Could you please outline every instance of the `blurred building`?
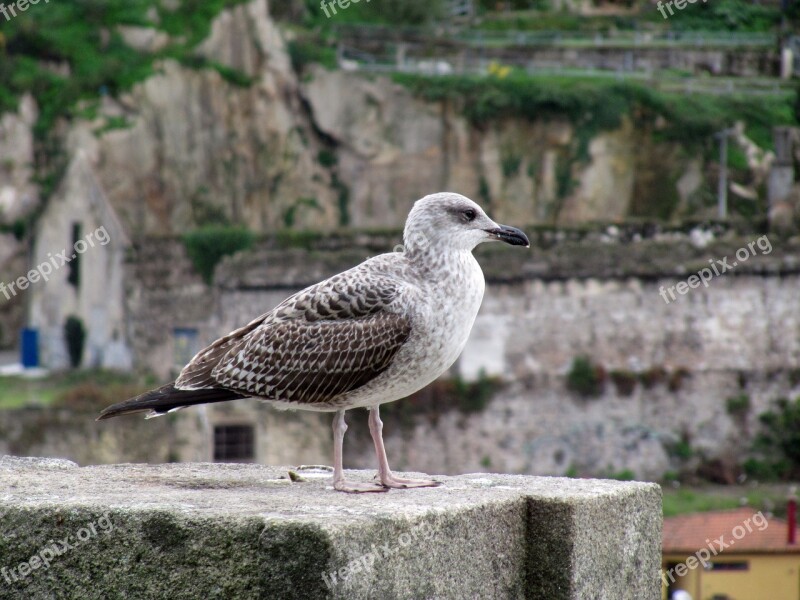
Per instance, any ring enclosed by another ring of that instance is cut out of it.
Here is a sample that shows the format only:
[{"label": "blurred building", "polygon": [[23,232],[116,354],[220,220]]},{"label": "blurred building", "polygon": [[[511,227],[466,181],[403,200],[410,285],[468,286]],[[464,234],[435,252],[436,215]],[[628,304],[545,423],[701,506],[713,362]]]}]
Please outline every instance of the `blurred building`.
[{"label": "blurred building", "polygon": [[664,519],[663,534],[663,568],[662,581],[664,598],[670,598],[673,590],[686,590],[694,599],[727,600],[798,600],[800,596],[800,547],[797,543],[797,530],[795,518],[790,516],[788,521],[766,517],[750,508],[683,515]]}]

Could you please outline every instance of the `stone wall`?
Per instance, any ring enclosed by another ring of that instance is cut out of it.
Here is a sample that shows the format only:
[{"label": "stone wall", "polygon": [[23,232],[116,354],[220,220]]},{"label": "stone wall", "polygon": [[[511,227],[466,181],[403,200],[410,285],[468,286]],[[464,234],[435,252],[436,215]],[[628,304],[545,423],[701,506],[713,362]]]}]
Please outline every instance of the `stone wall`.
[{"label": "stone wall", "polygon": [[[484,302],[467,346],[449,376],[469,381],[493,380],[495,388],[483,410],[426,407],[424,399],[405,400],[384,409],[388,452],[397,466],[454,474],[479,469],[526,473],[608,475],[630,470],[639,477],[658,478],[666,473],[718,460],[730,466],[740,459],[758,425],[757,416],[777,397],[800,393],[793,372],[800,358],[800,306],[795,299],[800,280],[797,244],[773,239],[768,255],[754,245],[755,255],[728,272],[666,304],[660,293],[715,260],[735,261],[735,252],[759,236],[721,229],[695,229],[688,233],[609,229],[593,233],[533,231],[534,248],[526,254],[496,245],[477,250],[488,281]],[[399,241],[396,237],[375,235],[358,238],[323,238],[308,249],[279,247],[273,241],[223,261],[217,271],[215,288],[185,284],[194,277],[179,244],[165,242],[148,257],[144,286],[159,302],[144,302],[141,296],[131,314],[135,328],[157,321],[146,344],[141,343],[139,361],[169,377],[170,322],[198,328],[200,343],[207,343],[271,309],[294,291],[352,265]],[[574,358],[585,354],[608,373],[604,392],[597,398],[584,398],[567,389],[565,378]],[[353,411],[346,449],[348,463],[371,469],[375,463],[363,411]],[[729,414],[726,399],[741,394],[750,395],[752,405],[747,415]],[[692,449],[689,458],[676,449],[683,445]]]},{"label": "stone wall", "polygon": [[141,414],[99,422],[95,420],[101,407],[95,410],[40,407],[0,410],[0,455],[33,456],[68,459],[82,465],[127,463],[213,462],[214,427],[220,425],[248,425],[254,428],[254,462],[265,464],[328,464],[331,459],[331,422],[327,415],[293,412],[279,412],[253,400],[219,405],[212,405],[180,411],[166,417],[145,420]]},{"label": "stone wall", "polygon": [[[0,457],[0,480],[15,482],[0,495],[0,553],[5,561],[0,576],[0,598],[41,597],[86,598],[89,587],[97,597],[320,599],[524,599],[575,600],[584,599],[657,600],[660,596],[661,505],[660,488],[653,484],[476,474],[441,478],[441,487],[357,495],[335,492],[330,485],[330,472],[303,471],[304,481],[290,482],[283,469],[253,465],[118,465],[79,468],[70,462]],[[347,475],[366,482],[370,472],[351,472]]]}]

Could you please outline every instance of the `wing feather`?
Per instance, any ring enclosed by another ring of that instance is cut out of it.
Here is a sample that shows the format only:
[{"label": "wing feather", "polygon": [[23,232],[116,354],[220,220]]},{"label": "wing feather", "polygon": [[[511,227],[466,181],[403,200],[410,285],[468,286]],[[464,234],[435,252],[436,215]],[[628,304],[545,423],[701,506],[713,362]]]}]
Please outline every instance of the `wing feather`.
[{"label": "wing feather", "polygon": [[387,369],[411,332],[411,319],[391,310],[390,306],[402,291],[403,283],[391,278],[372,275],[365,277],[358,267],[292,296],[274,309],[245,326],[218,340],[202,351],[184,368],[175,385],[180,391],[218,388],[261,398],[307,404],[325,403],[362,386]]}]

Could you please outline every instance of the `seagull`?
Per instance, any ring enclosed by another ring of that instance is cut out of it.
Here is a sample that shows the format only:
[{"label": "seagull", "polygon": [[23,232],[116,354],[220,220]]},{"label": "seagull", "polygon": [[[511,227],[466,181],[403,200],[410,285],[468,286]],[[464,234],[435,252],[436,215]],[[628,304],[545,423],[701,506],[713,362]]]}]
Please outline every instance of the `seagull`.
[{"label": "seagull", "polygon": [[[253,398],[271,403],[275,408],[333,412],[333,489],[353,493],[437,486],[437,481],[400,478],[391,472],[385,450],[379,408],[384,403],[399,400],[427,386],[450,368],[464,348],[482,301],[485,285],[483,273],[471,251],[483,241],[501,241],[511,245],[531,247],[527,236],[517,228],[496,224],[475,202],[460,194],[446,192],[429,195],[415,202],[406,221],[401,250],[382,254],[298,292],[268,312],[201,350],[171,383],[103,410],[97,420],[148,410],[147,419],[198,404]],[[345,411],[356,408],[369,408],[369,427],[378,461],[377,481],[366,483],[345,480],[342,453],[346,428]]]}]

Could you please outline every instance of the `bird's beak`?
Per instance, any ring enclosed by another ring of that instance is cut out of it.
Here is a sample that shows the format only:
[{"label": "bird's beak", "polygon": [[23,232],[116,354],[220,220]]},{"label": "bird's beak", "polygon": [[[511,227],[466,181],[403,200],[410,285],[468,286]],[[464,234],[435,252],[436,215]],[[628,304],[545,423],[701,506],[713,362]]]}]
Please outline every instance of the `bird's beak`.
[{"label": "bird's beak", "polygon": [[499,240],[511,245],[530,247],[530,243],[528,238],[524,232],[516,228],[504,225],[499,225],[498,227],[485,230],[488,233],[495,239]]}]

